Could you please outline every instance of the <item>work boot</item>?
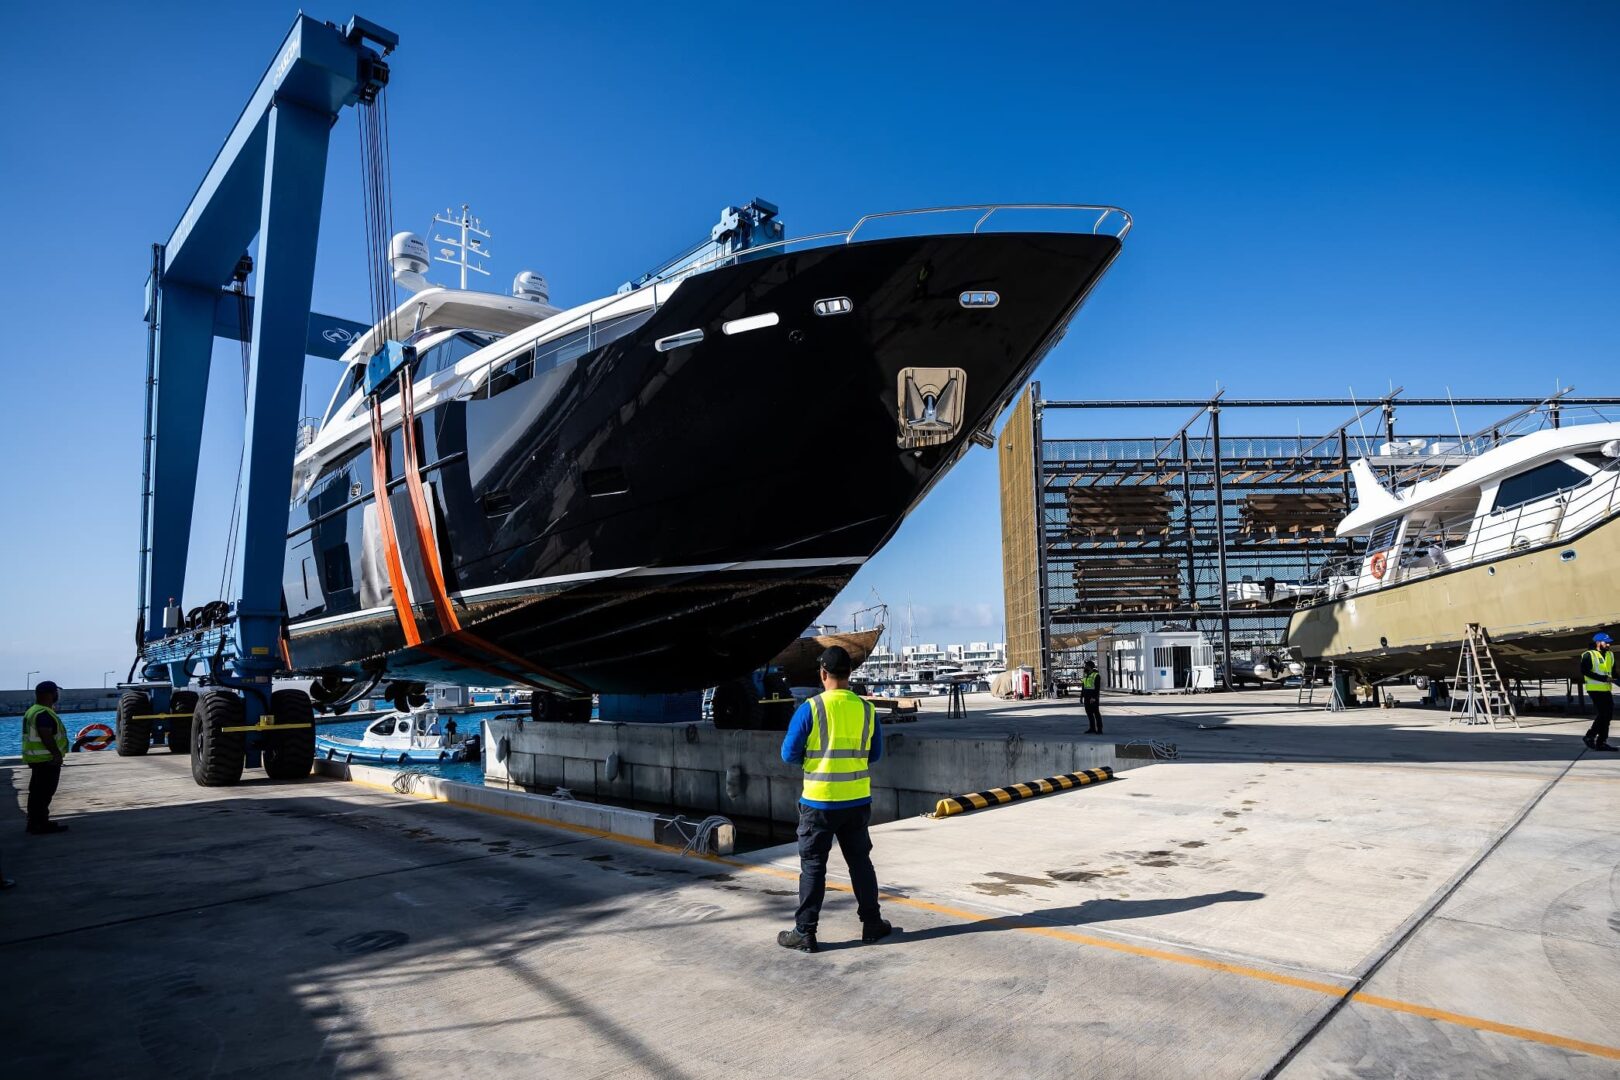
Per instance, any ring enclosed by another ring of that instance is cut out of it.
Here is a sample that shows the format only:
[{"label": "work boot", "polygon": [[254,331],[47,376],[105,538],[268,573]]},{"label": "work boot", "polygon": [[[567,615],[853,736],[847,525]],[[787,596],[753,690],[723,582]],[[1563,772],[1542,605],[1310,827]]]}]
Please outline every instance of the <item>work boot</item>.
[{"label": "work boot", "polygon": [[894,927],[886,920],[879,919],[876,923],[863,924],[861,943],[866,944],[874,943],[893,933]]},{"label": "work boot", "polygon": [[1583,744],[1589,749],[1596,749],[1596,745],[1594,737],[1589,733],[1583,736]]},{"label": "work boot", "polygon": [[777,939],[779,946],[786,948],[809,953],[817,953],[819,949],[814,931],[802,932],[795,928],[779,932]]}]

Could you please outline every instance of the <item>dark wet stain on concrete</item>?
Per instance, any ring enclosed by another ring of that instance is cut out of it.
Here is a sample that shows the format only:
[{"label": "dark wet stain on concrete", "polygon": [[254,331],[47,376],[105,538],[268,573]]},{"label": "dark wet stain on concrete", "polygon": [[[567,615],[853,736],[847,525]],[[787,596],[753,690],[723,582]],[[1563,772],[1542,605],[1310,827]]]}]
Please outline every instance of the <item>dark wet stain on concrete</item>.
[{"label": "dark wet stain on concrete", "polygon": [[1174,858],[1161,858],[1157,859],[1142,860],[1139,865],[1154,867],[1171,867],[1176,865]]},{"label": "dark wet stain on concrete", "polygon": [[716,874],[700,875],[698,880],[722,882],[734,880],[734,875],[727,873],[714,873]]},{"label": "dark wet stain on concrete", "polygon": [[987,895],[998,896],[1027,895],[1020,886],[1030,886],[1044,888],[1055,888],[1055,883],[1050,880],[1003,872],[988,872],[986,876],[997,880],[991,881],[970,883],[972,887]]},{"label": "dark wet stain on concrete", "polygon": [[1074,870],[1048,871],[1048,876],[1058,881],[1088,882],[1103,877],[1103,872],[1079,869]]},{"label": "dark wet stain on concrete", "polygon": [[1149,793],[1133,792],[1129,793],[1130,797],[1139,797],[1143,798],[1152,797]]},{"label": "dark wet stain on concrete", "polygon": [[1239,811],[1223,811],[1221,816],[1228,818],[1235,818],[1239,816]]},{"label": "dark wet stain on concrete", "polygon": [[586,857],[586,861],[599,862],[597,863],[612,861],[614,856],[610,854],[600,854]]},{"label": "dark wet stain on concrete", "polygon": [[1207,845],[1205,841],[1189,841],[1187,842],[1183,842],[1178,845],[1183,848],[1199,848]]}]

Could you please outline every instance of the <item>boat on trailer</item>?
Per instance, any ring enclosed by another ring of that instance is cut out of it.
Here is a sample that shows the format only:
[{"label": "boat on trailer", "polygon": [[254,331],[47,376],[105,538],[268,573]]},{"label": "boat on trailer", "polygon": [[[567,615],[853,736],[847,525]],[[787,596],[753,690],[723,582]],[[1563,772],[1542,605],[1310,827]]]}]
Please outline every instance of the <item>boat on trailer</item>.
[{"label": "boat on trailer", "polygon": [[1352,464],[1358,506],[1338,525],[1337,535],[1362,541],[1360,553],[1325,567],[1290,618],[1287,643],[1303,660],[1335,663],[1373,679],[1412,674],[1451,678],[1470,623],[1485,629],[1500,672],[1511,678],[1570,678],[1594,631],[1613,628],[1620,610],[1620,423],[1551,402],[1516,419],[1522,435],[1501,424],[1478,436],[1433,448],[1438,464],[1415,471],[1395,491],[1381,481],[1366,458]]},{"label": "boat on trailer", "polygon": [[[705,244],[605,297],[559,310],[535,275],[520,275],[515,296],[423,287],[350,347],[340,387],[295,462],[284,571],[287,666],[313,679],[316,705],[330,708],[375,691],[400,700],[425,683],[529,685],[542,715],[587,719],[591,693],[669,693],[715,686],[757,670],[790,645],[972,445],[994,445],[989,427],[1057,341],[1119,251],[1131,219],[1115,207],[989,205],[870,215],[845,231],[786,241],[774,207],[759,201],[727,210]],[[398,364],[379,381],[377,362]]]}]

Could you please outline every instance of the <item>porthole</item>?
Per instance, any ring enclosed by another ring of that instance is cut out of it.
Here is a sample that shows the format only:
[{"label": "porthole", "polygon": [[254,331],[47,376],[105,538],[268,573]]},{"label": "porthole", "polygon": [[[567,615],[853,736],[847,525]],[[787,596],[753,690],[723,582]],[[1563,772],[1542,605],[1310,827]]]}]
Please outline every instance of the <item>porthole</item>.
[{"label": "porthole", "polygon": [[1567,549],[1559,553],[1560,562],[1570,562],[1575,560],[1577,556],[1577,552],[1573,549]]}]

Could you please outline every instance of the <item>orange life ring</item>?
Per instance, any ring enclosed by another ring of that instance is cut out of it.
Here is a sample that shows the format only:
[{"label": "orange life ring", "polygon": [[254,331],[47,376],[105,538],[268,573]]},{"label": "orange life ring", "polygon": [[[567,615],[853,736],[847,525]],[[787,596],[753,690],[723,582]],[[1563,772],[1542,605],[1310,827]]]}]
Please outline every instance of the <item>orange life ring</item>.
[{"label": "orange life ring", "polygon": [[1375,579],[1382,580],[1385,576],[1387,569],[1387,555],[1383,552],[1378,552],[1371,557],[1370,570]]},{"label": "orange life ring", "polygon": [[85,750],[94,751],[106,750],[113,742],[115,738],[115,731],[106,724],[95,723],[86,726],[80,730],[75,740],[76,745]]}]

